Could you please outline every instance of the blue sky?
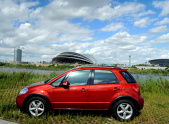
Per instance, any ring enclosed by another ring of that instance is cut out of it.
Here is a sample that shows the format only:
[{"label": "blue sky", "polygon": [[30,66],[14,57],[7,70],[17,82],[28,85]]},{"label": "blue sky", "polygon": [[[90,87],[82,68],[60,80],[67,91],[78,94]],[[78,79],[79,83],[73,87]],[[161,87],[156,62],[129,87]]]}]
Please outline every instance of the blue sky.
[{"label": "blue sky", "polygon": [[169,0],[126,0],[59,0],[0,0],[0,26],[1,24],[0,33],[0,61],[13,61],[14,48],[20,48],[23,52],[22,60],[31,62],[48,61],[48,62],[52,60],[52,58],[65,51],[73,52],[77,52],[81,54],[92,54],[96,59],[98,63],[117,64],[129,64],[129,59],[128,55],[131,55],[132,64],[141,64],[147,62],[152,59],[169,58]]}]

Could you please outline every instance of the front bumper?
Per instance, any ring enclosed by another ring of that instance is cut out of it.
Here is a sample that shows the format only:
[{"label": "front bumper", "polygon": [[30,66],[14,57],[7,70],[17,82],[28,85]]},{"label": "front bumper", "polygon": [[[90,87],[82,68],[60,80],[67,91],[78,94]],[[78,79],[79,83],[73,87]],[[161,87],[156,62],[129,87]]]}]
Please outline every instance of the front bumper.
[{"label": "front bumper", "polygon": [[17,95],[16,100],[16,107],[18,108],[22,108],[23,106],[23,102],[25,98],[25,97],[24,93],[23,95]]}]

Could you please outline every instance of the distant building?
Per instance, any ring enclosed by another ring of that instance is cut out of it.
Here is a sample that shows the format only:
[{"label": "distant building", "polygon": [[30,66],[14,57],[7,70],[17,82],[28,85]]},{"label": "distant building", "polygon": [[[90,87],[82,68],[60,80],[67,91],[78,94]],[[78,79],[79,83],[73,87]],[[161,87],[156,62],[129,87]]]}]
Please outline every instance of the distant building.
[{"label": "distant building", "polygon": [[19,63],[23,62],[22,61],[22,50],[20,49],[14,49],[14,62]]},{"label": "distant building", "polygon": [[152,60],[149,60],[149,63],[155,65],[159,65],[160,67],[164,67],[168,65],[169,65],[169,59],[156,59]]},{"label": "distant building", "polygon": [[142,70],[149,69],[162,69],[163,70],[167,68],[168,67],[157,67],[145,66],[136,66],[137,68]]},{"label": "distant building", "polygon": [[81,54],[73,52],[64,52],[62,53],[61,53],[57,56],[52,59],[52,63],[79,63],[92,64],[96,64],[96,60],[93,55],[87,54]]}]

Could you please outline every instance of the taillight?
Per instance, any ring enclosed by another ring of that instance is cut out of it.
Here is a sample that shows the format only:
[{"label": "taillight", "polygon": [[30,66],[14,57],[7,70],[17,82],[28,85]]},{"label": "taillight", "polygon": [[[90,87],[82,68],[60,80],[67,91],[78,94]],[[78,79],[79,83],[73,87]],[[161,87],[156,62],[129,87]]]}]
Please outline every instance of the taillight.
[{"label": "taillight", "polygon": [[133,85],[132,87],[132,91],[133,90],[139,94],[140,96],[140,89],[139,85]]}]

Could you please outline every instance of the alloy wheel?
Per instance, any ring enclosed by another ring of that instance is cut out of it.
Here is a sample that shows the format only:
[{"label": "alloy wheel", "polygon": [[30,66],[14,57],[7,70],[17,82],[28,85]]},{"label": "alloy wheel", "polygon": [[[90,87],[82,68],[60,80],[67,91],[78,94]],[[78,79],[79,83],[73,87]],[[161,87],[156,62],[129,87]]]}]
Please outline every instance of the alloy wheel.
[{"label": "alloy wheel", "polygon": [[42,115],[45,110],[45,106],[44,106],[43,102],[42,102],[39,100],[32,100],[34,101],[30,102],[29,107],[29,112],[32,113],[30,114],[34,116],[38,116]]},{"label": "alloy wheel", "polygon": [[128,120],[133,114],[133,109],[131,105],[127,103],[123,103],[119,104],[119,106],[117,108],[117,114],[119,117],[120,118],[124,120]]}]

